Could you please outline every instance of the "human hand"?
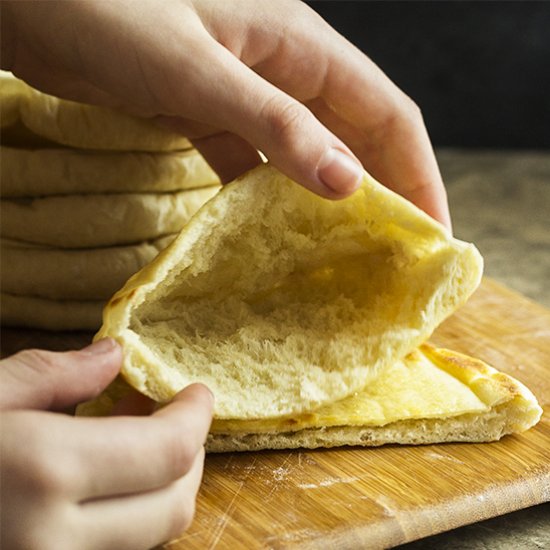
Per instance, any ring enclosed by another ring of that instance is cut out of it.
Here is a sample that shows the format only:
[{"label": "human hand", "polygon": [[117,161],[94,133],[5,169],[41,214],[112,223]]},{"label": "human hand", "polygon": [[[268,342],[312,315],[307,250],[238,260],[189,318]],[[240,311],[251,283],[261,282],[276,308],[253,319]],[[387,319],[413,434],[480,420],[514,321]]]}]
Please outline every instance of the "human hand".
[{"label": "human hand", "polygon": [[194,513],[194,503],[202,475],[204,454],[203,445],[211,421],[212,397],[203,385],[193,385],[178,394],[170,404],[148,417],[75,418],[65,414],[51,412],[94,397],[112,380],[119,370],[122,358],[120,347],[108,338],[78,352],[55,353],[35,350],[22,352],[0,362],[1,472],[1,548],[125,549],[150,548],[181,533],[189,524]]},{"label": "human hand", "polygon": [[39,89],[66,98],[123,109],[137,115],[156,118],[187,135],[225,182],[259,163],[258,149],[281,171],[323,197],[339,198],[350,194],[360,182],[361,164],[375,177],[450,227],[445,190],[419,108],[376,67],[376,65],[304,4],[296,0],[261,1],[255,0],[190,0],[91,2],[74,0],[70,2],[2,2],[2,42],[4,66]]}]

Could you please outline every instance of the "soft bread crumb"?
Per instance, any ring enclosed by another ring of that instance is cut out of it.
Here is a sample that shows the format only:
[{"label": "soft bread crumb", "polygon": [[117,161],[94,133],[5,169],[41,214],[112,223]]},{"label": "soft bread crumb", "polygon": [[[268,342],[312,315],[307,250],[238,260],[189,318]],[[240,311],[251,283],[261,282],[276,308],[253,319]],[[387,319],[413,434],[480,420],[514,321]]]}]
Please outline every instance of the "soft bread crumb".
[{"label": "soft bread crumb", "polygon": [[260,166],[228,186],[196,214],[177,239],[155,261],[130,280],[106,308],[101,336],[115,336],[127,350],[122,373],[135,388],[158,401],[165,401],[190,382],[204,381],[216,395],[215,415],[221,418],[259,418],[298,413],[341,398],[367,385],[380,369],[405,355],[429,337],[435,327],[468,298],[480,281],[483,262],[475,247],[452,238],[444,228],[407,201],[374,181],[366,173],[362,188],[344,201],[331,201],[315,196],[269,166]]}]

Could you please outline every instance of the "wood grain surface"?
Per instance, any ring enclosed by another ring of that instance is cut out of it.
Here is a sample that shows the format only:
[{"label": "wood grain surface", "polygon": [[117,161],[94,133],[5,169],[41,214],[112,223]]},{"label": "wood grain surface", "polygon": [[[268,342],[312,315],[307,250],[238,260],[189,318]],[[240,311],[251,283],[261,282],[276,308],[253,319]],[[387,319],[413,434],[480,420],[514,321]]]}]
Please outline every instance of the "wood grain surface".
[{"label": "wood grain surface", "polygon": [[[550,334],[550,311],[488,279],[484,281],[469,303],[437,329],[431,342],[476,356],[525,383],[535,394],[545,411],[539,425],[524,434],[506,437],[499,442],[484,444],[448,444],[417,447],[345,448],[334,450],[240,453],[207,456],[203,484],[199,494],[195,520],[189,531],[179,539],[163,545],[165,550],[201,549],[386,548],[550,500]],[[89,333],[61,334],[3,329],[2,352],[4,356],[26,347],[68,349],[84,345],[92,339]]]}]

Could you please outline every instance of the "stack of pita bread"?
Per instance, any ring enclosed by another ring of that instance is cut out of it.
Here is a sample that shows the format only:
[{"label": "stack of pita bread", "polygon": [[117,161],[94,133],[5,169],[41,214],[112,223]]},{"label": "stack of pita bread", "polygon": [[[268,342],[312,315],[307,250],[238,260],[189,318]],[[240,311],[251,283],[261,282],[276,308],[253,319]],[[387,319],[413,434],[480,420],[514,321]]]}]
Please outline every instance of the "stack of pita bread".
[{"label": "stack of pita bread", "polygon": [[524,431],[538,422],[542,411],[532,393],[520,382],[477,359],[426,343],[435,328],[467,300],[481,280],[483,261],[475,246],[457,239],[418,208],[372,179],[366,172],[360,190],[342,201],[330,201],[314,195],[266,164],[255,169],[225,187],[194,215],[176,239],[149,264],[131,278],[107,305],[98,337],[115,337],[125,349],[121,375],[97,400],[79,406],[78,415],[107,415],[117,401],[134,388],[162,405],[192,381],[205,383],[215,394],[214,418],[205,448],[211,452],[351,445],[416,444],[455,441],[494,441],[506,434]]},{"label": "stack of pita bread", "polygon": [[59,99],[39,92],[5,72],[0,76],[1,122],[2,139],[1,152],[1,316],[2,324],[57,330],[97,330],[101,323],[101,312],[108,299],[134,273],[154,258],[174,237],[199,207],[219,190],[219,179],[189,141],[150,122],[106,109]]}]

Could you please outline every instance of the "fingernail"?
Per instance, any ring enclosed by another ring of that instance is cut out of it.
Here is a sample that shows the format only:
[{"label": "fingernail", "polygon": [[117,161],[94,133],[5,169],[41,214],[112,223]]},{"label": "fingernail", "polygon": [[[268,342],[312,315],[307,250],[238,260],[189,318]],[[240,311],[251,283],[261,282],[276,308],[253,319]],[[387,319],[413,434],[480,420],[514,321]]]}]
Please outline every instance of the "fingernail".
[{"label": "fingernail", "polygon": [[203,388],[207,390],[208,394],[210,395],[211,403],[214,404],[215,402],[215,397],[213,392],[212,391],[206,384],[200,383],[200,384]]},{"label": "fingernail", "polygon": [[90,354],[96,355],[108,353],[114,349],[117,345],[116,341],[112,338],[104,338],[97,341],[82,349],[83,352]]},{"label": "fingernail", "polygon": [[358,188],[363,176],[363,168],[359,163],[347,154],[340,150],[335,148],[330,148],[325,152],[320,161],[317,168],[317,174],[322,183],[331,190],[340,193],[350,193]]},{"label": "fingernail", "polygon": [[213,404],[215,401],[215,397],[213,392],[212,391],[206,384],[202,384],[203,387],[207,390],[210,395],[211,401]]}]

